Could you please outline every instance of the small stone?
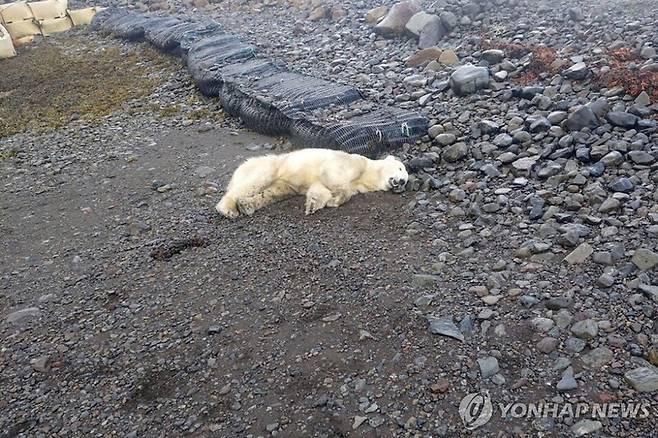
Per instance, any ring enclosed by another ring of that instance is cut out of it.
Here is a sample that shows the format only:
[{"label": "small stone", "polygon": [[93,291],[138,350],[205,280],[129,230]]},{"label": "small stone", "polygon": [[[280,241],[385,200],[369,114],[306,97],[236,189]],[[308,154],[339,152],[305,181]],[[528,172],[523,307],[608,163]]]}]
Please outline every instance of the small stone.
[{"label": "small stone", "polygon": [[477,67],[471,64],[467,64],[457,69],[450,77],[450,85],[454,92],[459,95],[473,94],[479,90],[488,86],[490,81],[488,69],[484,67]]},{"label": "small stone", "polygon": [[559,340],[551,337],[545,337],[537,343],[536,347],[541,353],[548,354],[555,350],[559,343]]},{"label": "small stone", "polygon": [[596,432],[602,428],[602,423],[599,421],[587,419],[583,419],[571,426],[570,430],[574,437],[578,437]]},{"label": "small stone", "polygon": [[481,358],[477,359],[481,374],[483,378],[487,378],[492,376],[500,370],[498,362],[496,358],[492,356],[487,356],[489,357]]},{"label": "small stone", "polygon": [[443,393],[447,392],[450,387],[450,381],[444,378],[440,378],[434,384],[430,385],[430,388],[432,392],[437,393]]},{"label": "small stone", "polygon": [[646,248],[640,248],[635,250],[634,254],[631,260],[634,265],[638,267],[642,271],[647,271],[653,269],[658,263],[658,254]]},{"label": "small stone", "polygon": [[598,211],[602,213],[609,213],[618,210],[621,204],[619,200],[615,198],[611,197],[607,199],[599,206]]},{"label": "small stone", "polygon": [[592,339],[596,337],[598,333],[598,326],[594,320],[590,319],[579,321],[573,324],[571,331],[574,335],[582,339],[588,340]]},{"label": "small stone", "polygon": [[575,381],[573,368],[570,365],[563,373],[560,381],[557,383],[556,388],[559,392],[562,392],[577,389],[578,385],[576,379]]},{"label": "small stone", "polygon": [[586,242],[581,244],[569,254],[565,258],[564,260],[571,265],[576,264],[580,264],[584,262],[593,252],[593,248]]},{"label": "small stone", "polygon": [[50,369],[50,358],[47,356],[41,356],[39,357],[31,360],[31,365],[34,370],[43,373],[47,373]]},{"label": "small stone", "polygon": [[352,429],[355,430],[361,426],[364,422],[368,420],[368,417],[364,416],[355,416],[354,419],[353,426],[352,424]]},{"label": "small stone", "polygon": [[413,286],[417,288],[424,289],[430,289],[438,285],[440,278],[439,276],[427,274],[414,274],[412,281]]},{"label": "small stone", "polygon": [[441,53],[441,54],[438,59],[438,60],[441,64],[448,65],[453,65],[458,63],[459,59],[455,52],[451,50],[446,50]]},{"label": "small stone", "polygon": [[16,323],[29,318],[39,317],[41,315],[41,311],[36,307],[28,307],[30,308],[25,308],[11,313],[6,316],[5,320],[9,323]]},{"label": "small stone", "polygon": [[658,372],[647,367],[640,367],[633,370],[626,372],[624,376],[625,380],[637,391],[642,392],[652,392],[658,390]]},{"label": "small stone", "polygon": [[463,342],[465,338],[454,323],[451,316],[441,316],[437,317],[435,316],[429,315],[425,317],[429,323],[429,329],[432,334],[437,334],[447,336],[459,340]]},{"label": "small stone", "polygon": [[614,358],[613,352],[606,347],[599,347],[582,356],[582,360],[586,367],[593,369],[598,369],[612,362]]}]

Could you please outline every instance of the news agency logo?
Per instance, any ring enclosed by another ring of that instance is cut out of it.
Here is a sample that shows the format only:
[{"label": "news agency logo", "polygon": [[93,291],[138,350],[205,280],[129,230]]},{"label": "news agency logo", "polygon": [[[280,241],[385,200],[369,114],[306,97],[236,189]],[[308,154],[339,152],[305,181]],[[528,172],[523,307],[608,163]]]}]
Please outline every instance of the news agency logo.
[{"label": "news agency logo", "polygon": [[[496,403],[502,419],[524,418],[528,419],[539,418],[589,418],[593,419],[602,418],[625,418],[644,419],[655,416],[656,412],[652,412],[651,403],[620,403],[616,402],[606,403],[553,403],[549,402],[529,403],[520,403]],[[459,414],[467,430],[473,430],[484,425],[490,421],[494,412],[494,407],[489,394],[472,393],[465,396],[461,401],[459,407]]]},{"label": "news agency logo", "polygon": [[461,401],[459,407],[459,413],[466,429],[473,430],[487,423],[491,418],[493,414],[493,406],[489,394],[472,393],[464,397]]}]

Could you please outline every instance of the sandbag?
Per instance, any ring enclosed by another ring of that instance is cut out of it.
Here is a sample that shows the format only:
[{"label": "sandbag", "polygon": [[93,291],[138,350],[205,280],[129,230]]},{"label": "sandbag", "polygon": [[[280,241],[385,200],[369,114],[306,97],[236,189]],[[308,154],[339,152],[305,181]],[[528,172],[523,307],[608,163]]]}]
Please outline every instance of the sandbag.
[{"label": "sandbag", "polygon": [[10,58],[16,56],[16,52],[10,35],[6,29],[0,24],[0,59]]},{"label": "sandbag", "polygon": [[65,17],[68,4],[68,0],[44,0],[40,1],[27,3],[37,21],[50,20],[56,18]]},{"label": "sandbag", "polygon": [[72,23],[69,17],[62,17],[39,21],[39,25],[41,30],[41,34],[45,37],[52,36],[52,35],[70,30],[72,27]]},{"label": "sandbag", "polygon": [[21,38],[15,39],[12,40],[14,47],[17,48],[22,46],[28,44],[32,43],[34,40],[36,35],[29,35],[31,36],[26,36]]},{"label": "sandbag", "polygon": [[7,4],[0,10],[0,14],[2,18],[2,21],[6,24],[28,20],[32,20],[34,17],[32,11],[26,2],[17,2],[13,3]]},{"label": "sandbag", "polygon": [[93,19],[96,14],[104,9],[99,7],[92,7],[88,8],[73,10],[67,10],[67,13],[71,20],[74,26],[89,25]]},{"label": "sandbag", "polygon": [[33,20],[24,20],[5,24],[5,27],[11,36],[12,40],[20,40],[26,37],[32,37],[37,35],[41,35],[41,30],[38,24]]}]

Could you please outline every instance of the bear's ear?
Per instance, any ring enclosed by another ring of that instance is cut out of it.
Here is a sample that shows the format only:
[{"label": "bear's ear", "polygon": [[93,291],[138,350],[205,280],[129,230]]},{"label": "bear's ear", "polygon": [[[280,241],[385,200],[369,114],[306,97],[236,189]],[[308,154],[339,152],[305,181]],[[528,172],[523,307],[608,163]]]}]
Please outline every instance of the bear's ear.
[{"label": "bear's ear", "polygon": [[384,159],[390,161],[395,161],[396,159],[393,155],[389,155]]}]

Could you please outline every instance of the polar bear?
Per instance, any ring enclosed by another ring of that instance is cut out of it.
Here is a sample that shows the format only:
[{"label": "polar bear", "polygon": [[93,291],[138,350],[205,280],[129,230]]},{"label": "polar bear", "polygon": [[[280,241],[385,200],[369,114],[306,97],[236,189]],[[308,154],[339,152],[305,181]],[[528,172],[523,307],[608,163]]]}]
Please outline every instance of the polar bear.
[{"label": "polar bear", "polygon": [[339,207],[357,193],[389,190],[402,191],[408,180],[408,174],[403,163],[391,156],[378,160],[369,159],[363,156],[334,150],[309,148],[278,155],[273,155],[251,158],[238,167],[231,178],[225,194],[216,206],[216,210],[225,217],[236,218],[241,214],[250,216],[257,210],[273,202],[291,195],[306,195],[305,214],[309,215],[325,207]]}]

